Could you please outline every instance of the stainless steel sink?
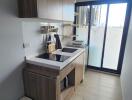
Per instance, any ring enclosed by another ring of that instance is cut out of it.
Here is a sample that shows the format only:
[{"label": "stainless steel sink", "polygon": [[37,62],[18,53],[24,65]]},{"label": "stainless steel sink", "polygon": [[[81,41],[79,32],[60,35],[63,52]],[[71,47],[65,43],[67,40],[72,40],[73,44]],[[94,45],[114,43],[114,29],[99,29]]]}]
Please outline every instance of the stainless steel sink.
[{"label": "stainless steel sink", "polygon": [[72,53],[76,51],[78,49],[70,48],[64,48],[63,47],[62,52]]}]

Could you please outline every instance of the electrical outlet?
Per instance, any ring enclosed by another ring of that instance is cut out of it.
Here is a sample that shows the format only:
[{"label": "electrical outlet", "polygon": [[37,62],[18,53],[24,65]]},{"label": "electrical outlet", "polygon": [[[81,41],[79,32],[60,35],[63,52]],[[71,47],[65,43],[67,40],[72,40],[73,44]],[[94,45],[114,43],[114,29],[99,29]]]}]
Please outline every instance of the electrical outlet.
[{"label": "electrical outlet", "polygon": [[23,43],[23,48],[27,48],[31,46],[31,44],[29,43]]}]

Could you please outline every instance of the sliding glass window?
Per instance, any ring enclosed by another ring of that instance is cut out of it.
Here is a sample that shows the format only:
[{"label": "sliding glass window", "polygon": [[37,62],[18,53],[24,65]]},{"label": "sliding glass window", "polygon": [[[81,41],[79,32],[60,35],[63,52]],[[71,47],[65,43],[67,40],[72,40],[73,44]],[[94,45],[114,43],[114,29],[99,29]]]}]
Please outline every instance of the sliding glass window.
[{"label": "sliding glass window", "polygon": [[101,67],[101,62],[103,47],[104,36],[105,30],[106,21],[107,11],[108,6],[107,4],[104,4],[100,5],[93,5],[91,9],[91,26],[90,37],[89,52],[89,60],[88,65],[92,66]]},{"label": "sliding glass window", "polygon": [[88,1],[90,2],[85,3],[87,2],[77,3],[76,6],[78,15],[76,17],[76,25],[77,23],[76,31],[76,35],[79,35],[75,38],[78,40],[80,40],[84,41],[85,44],[87,44],[88,50],[88,60],[87,58],[88,63],[88,67],[91,68],[105,71],[117,73],[120,73],[121,69],[121,66],[118,65],[123,62],[120,59],[119,61],[119,57],[120,55],[122,60],[123,59],[122,55],[124,55],[124,51],[123,53],[124,48],[120,48],[125,45],[125,41],[124,41],[127,37],[127,31],[128,31],[127,27],[124,27],[129,19],[126,20],[127,17],[129,18],[130,16],[126,16],[128,13],[130,9],[129,4],[127,3],[121,3],[114,1],[111,3],[104,2],[104,3],[97,1]]},{"label": "sliding glass window", "polygon": [[107,30],[106,35],[105,48],[103,63],[103,68],[107,68],[110,69],[117,70],[118,66],[119,55],[120,51],[121,42],[123,33],[125,18],[126,15],[127,3],[120,3],[116,4],[110,4],[109,10],[108,21]]}]

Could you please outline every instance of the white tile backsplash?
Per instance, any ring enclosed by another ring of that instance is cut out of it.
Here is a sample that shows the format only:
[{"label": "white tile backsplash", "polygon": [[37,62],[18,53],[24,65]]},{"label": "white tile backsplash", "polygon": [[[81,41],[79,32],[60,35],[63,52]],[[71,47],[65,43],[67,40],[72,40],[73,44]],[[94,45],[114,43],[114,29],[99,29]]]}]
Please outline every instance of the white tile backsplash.
[{"label": "white tile backsplash", "polygon": [[54,28],[59,28],[58,33],[58,34],[62,34],[62,30],[61,25],[62,27],[61,23],[53,23],[39,22],[35,22],[37,21],[33,22],[29,21],[27,22],[24,21],[22,22],[23,36],[25,48],[25,56],[28,57],[32,56],[37,55],[44,52],[43,43],[43,36],[40,31],[40,27],[44,25],[51,25],[56,27]]}]

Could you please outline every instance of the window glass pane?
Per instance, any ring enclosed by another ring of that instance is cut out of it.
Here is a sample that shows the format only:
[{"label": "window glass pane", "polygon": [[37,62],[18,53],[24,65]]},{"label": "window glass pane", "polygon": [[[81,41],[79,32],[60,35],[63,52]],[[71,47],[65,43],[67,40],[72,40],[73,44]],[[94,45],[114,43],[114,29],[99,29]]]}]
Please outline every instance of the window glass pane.
[{"label": "window glass pane", "polygon": [[126,13],[126,11],[127,3],[122,3],[120,4],[111,4],[110,6],[108,20],[108,27],[123,27],[124,25],[124,21]]},{"label": "window glass pane", "polygon": [[104,58],[103,67],[105,68],[117,70],[117,68],[119,57],[121,42],[123,31],[124,23],[125,19],[126,11],[127,4],[125,3],[122,3],[118,4],[111,4],[109,9],[108,24],[106,36],[106,43],[105,47]]},{"label": "window glass pane", "polygon": [[88,65],[99,67],[101,67],[101,60],[102,56],[103,44],[104,37],[105,25],[106,21],[107,9],[107,4],[102,4],[104,5],[94,5],[92,6],[91,19],[91,30],[90,37],[89,52],[89,60]]},{"label": "window glass pane", "polygon": [[90,6],[80,6],[82,7],[78,7],[77,10],[78,14],[76,23],[78,27],[76,27],[76,36],[77,34],[76,40],[79,40],[84,41],[85,44],[87,44],[88,38],[88,32],[89,18]]}]

